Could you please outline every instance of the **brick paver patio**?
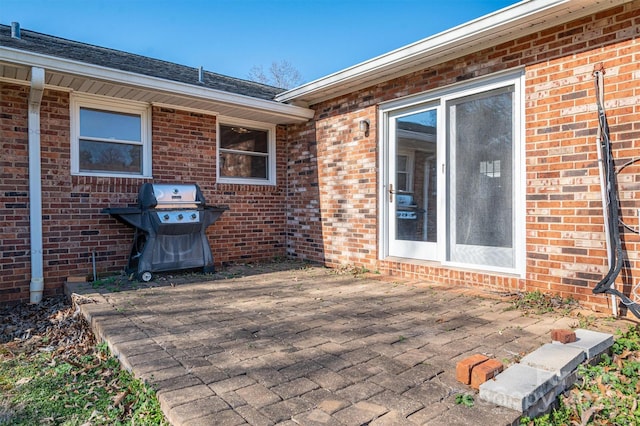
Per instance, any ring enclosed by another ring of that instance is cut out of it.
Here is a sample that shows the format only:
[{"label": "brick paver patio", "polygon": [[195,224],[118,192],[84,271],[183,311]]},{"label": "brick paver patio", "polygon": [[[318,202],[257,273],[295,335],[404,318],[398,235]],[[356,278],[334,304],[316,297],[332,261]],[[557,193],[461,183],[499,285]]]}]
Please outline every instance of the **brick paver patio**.
[{"label": "brick paver patio", "polygon": [[158,396],[168,420],[175,425],[403,425],[489,425],[510,424],[518,419],[519,413],[478,400],[471,408],[455,403],[456,394],[474,392],[454,379],[456,362],[477,352],[509,362],[550,341],[549,333],[552,328],[567,328],[577,320],[558,316],[524,316],[506,301],[484,298],[425,284],[395,282],[299,265],[295,268],[206,282],[171,284],[171,279],[136,289],[114,292],[82,285],[71,288],[85,303],[80,305],[99,337],[105,339],[126,368],[158,388]]}]

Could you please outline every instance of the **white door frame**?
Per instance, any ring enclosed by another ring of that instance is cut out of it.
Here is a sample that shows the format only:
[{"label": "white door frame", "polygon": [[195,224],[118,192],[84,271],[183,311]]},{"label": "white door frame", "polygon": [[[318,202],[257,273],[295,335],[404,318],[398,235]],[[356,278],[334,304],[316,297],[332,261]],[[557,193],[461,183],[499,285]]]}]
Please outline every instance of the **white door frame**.
[{"label": "white door frame", "polygon": [[[525,76],[524,69],[517,69],[494,74],[488,77],[483,77],[456,84],[425,93],[381,103],[378,114],[379,132],[378,136],[379,186],[379,195],[378,200],[379,259],[383,260],[390,257],[390,215],[395,213],[395,206],[389,202],[389,184],[391,177],[389,164],[391,151],[389,147],[391,138],[390,119],[405,112],[424,110],[436,105],[438,117],[437,154],[438,227],[437,246],[435,260],[445,266],[464,267],[495,272],[514,274],[524,277],[526,269],[526,230],[525,226],[526,204],[526,175],[524,150],[525,138],[524,111],[524,98]],[[447,261],[447,205],[446,201],[447,179],[447,136],[446,107],[447,101],[476,93],[493,90],[508,85],[514,85],[515,106],[514,115],[514,159],[513,206],[515,211],[514,220],[514,252],[515,264],[513,268],[507,268],[475,264],[463,264]],[[416,255],[408,259],[420,259]]]},{"label": "white door frame", "polygon": [[[397,220],[396,211],[396,193],[391,197],[389,184],[396,182],[396,165],[395,161],[398,151],[396,136],[396,119],[426,111],[435,111],[437,115],[437,126],[441,125],[439,104],[435,102],[428,102],[411,107],[392,110],[383,113],[383,126],[386,132],[386,141],[381,150],[384,162],[381,168],[382,182],[381,208],[384,212],[380,219],[383,229],[381,234],[386,242],[385,247],[386,256],[409,258],[423,260],[439,260],[442,256],[444,248],[439,246],[439,242],[444,235],[438,225],[436,242],[413,241],[396,239]],[[436,214],[438,223],[443,217],[443,202],[442,194],[444,189],[441,168],[438,168],[437,191],[437,201]],[[436,132],[437,155],[436,164],[444,164],[444,155],[439,148],[442,144],[440,132]]]}]

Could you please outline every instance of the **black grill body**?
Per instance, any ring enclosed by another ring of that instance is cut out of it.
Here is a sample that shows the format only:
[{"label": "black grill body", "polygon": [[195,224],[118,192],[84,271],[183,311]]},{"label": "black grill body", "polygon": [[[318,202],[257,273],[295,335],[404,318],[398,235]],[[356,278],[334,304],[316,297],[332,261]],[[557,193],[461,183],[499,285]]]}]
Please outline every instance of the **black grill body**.
[{"label": "black grill body", "polygon": [[200,268],[206,273],[215,272],[212,252],[205,232],[208,227],[218,220],[228,207],[224,206],[207,206],[201,191],[198,185],[172,184],[154,184],[146,183],[141,186],[138,196],[138,207],[103,208],[102,213],[107,213],[119,221],[135,229],[134,237],[126,269],[127,274],[134,274],[139,281],[150,281],[154,272]]}]

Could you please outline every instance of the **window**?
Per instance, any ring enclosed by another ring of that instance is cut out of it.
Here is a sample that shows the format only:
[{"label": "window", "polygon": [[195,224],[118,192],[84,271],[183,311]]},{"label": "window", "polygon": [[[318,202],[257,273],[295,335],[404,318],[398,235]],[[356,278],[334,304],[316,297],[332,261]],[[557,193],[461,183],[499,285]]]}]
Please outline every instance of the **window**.
[{"label": "window", "polygon": [[273,126],[265,128],[254,123],[242,122],[230,122],[225,120],[219,124],[218,131],[218,181],[229,183],[275,184],[275,143],[274,138],[275,130]]},{"label": "window", "polygon": [[85,175],[150,177],[151,173],[150,160],[151,154],[148,117],[149,117],[147,104],[128,103],[76,95],[72,99],[71,113],[72,135],[72,173]]},{"label": "window", "polygon": [[480,161],[480,174],[489,177],[495,177],[500,178],[500,160],[495,160],[493,161]]}]

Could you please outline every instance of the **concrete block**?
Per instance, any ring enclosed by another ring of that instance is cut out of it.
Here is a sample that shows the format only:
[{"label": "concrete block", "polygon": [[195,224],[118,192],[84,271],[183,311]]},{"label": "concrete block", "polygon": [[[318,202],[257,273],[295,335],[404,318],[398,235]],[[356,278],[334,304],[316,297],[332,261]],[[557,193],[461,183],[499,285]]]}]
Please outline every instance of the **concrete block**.
[{"label": "concrete block", "polygon": [[550,331],[552,340],[563,344],[575,342],[577,340],[575,332],[571,330],[565,329],[554,329]]},{"label": "concrete block", "polygon": [[590,359],[601,354],[607,350],[613,345],[614,341],[613,335],[606,333],[582,329],[575,330],[577,341],[566,345],[578,348],[584,351],[587,359]]},{"label": "concrete block", "polygon": [[585,360],[586,356],[582,349],[567,345],[562,345],[547,343],[521,359],[520,363],[535,368],[555,373],[561,378],[565,377],[573,371],[579,364]]},{"label": "concrete block", "polygon": [[577,380],[577,371],[574,371],[563,379],[536,402],[525,410],[522,415],[532,418],[549,412],[554,407],[557,400],[557,397],[567,389],[574,385]]},{"label": "concrete block", "polygon": [[495,377],[502,372],[504,368],[503,364],[499,361],[495,359],[490,359],[478,365],[477,365],[472,369],[471,378],[471,388],[478,389],[481,384]]},{"label": "concrete block", "polygon": [[560,382],[560,378],[553,372],[542,370],[521,364],[517,364],[510,367],[495,378],[495,380],[490,380],[480,385],[479,390],[479,396],[482,400],[519,411],[524,412],[550,391]]},{"label": "concrete block", "polygon": [[471,373],[474,367],[490,359],[486,356],[481,354],[476,354],[459,361],[456,365],[456,379],[462,383],[469,385],[471,382]]}]

